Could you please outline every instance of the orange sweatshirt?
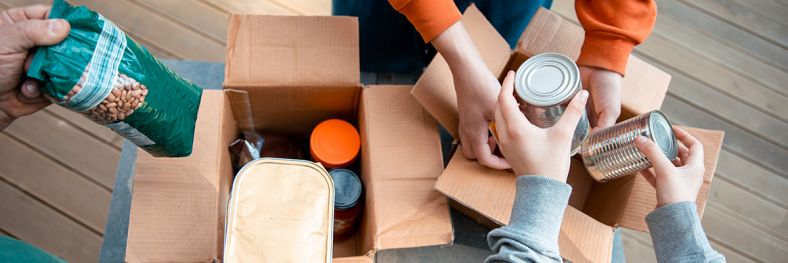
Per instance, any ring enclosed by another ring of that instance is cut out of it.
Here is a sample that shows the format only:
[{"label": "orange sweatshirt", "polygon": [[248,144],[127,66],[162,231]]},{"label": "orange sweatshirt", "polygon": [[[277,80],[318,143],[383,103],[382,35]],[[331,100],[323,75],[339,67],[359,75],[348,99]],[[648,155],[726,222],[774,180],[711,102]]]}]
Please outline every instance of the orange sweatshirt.
[{"label": "orange sweatshirt", "polygon": [[[656,18],[656,3],[652,0],[576,0],[575,6],[578,18],[585,29],[585,39],[577,63],[581,65],[602,68],[617,72],[624,75],[628,58],[634,46],[641,43],[651,34]],[[452,0],[389,0],[390,4],[397,10],[408,18],[427,43],[432,40],[461,18],[461,14]]]}]

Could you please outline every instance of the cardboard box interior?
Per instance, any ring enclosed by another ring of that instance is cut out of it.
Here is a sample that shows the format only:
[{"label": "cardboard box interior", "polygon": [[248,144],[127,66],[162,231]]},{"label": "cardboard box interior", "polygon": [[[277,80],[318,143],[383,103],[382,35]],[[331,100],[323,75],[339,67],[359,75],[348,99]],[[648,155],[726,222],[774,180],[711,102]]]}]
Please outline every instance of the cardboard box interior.
[{"label": "cardboard box interior", "polygon": [[[179,159],[156,159],[140,152],[136,167],[137,171],[132,204],[127,261],[207,261],[221,259],[224,219],[232,174],[227,146],[242,130],[251,129],[268,132],[292,134],[307,137],[313,127],[325,119],[340,118],[357,125],[361,134],[360,173],[365,189],[364,210],[353,238],[334,244],[334,257],[336,262],[371,262],[378,250],[451,244],[453,237],[447,199],[433,188],[437,177],[443,170],[437,122],[409,95],[410,86],[360,86],[358,58],[358,32],[356,19],[347,17],[294,17],[233,15],[230,20],[225,78],[225,92],[206,91],[201,105],[195,137],[195,155]],[[203,177],[207,183],[194,187],[195,175]],[[194,196],[201,197],[200,201],[190,200]],[[183,244],[173,248],[170,242]]]},{"label": "cardboard box interior", "polygon": [[[644,219],[648,212],[652,211],[656,203],[654,190],[641,175],[627,176],[604,184],[595,182],[587,173],[580,159],[576,156],[572,160],[568,182],[573,188],[562,226],[559,242],[562,256],[574,262],[610,262],[613,226],[620,226],[642,231],[648,231]],[[503,39],[475,7],[471,6],[467,9],[462,21],[491,71],[502,79],[508,70],[515,70],[530,56],[546,52],[559,52],[576,60],[583,41],[583,29],[546,9],[539,10],[527,27],[515,50],[511,51]],[[508,222],[515,193],[515,175],[511,172],[490,169],[482,166],[475,161],[466,159],[460,152],[455,152],[446,169],[439,179],[435,188],[452,199],[452,206],[492,228]],[[619,121],[660,108],[670,81],[669,75],[631,55],[628,64],[628,70],[623,82],[622,101],[622,114]],[[442,57],[437,54],[410,93],[452,134],[456,135],[458,130],[457,103],[450,70]],[[722,143],[723,132],[685,128],[704,143],[706,170],[704,182],[697,201],[701,215]]]}]

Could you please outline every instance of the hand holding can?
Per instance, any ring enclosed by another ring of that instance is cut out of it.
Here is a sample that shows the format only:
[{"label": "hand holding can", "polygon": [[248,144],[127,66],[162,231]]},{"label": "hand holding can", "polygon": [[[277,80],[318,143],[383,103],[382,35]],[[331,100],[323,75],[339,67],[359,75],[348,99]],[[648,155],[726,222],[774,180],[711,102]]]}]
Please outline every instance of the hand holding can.
[{"label": "hand holding can", "polygon": [[580,151],[585,166],[591,177],[600,182],[605,182],[650,168],[652,164],[644,154],[636,148],[635,139],[639,136],[644,136],[655,143],[666,158],[672,160],[676,158],[678,149],[676,138],[671,124],[663,113],[657,110],[632,118],[611,127],[593,131],[583,143]]},{"label": "hand holding can", "polygon": [[657,195],[657,208],[670,204],[687,201],[695,201],[703,182],[704,170],[705,172],[703,145],[698,140],[682,129],[674,127],[673,130],[677,139],[680,143],[678,146],[678,158],[671,161],[666,157],[658,144],[641,135],[635,140],[637,148],[647,157],[654,167],[641,172],[649,183],[656,189]]},{"label": "hand holding can", "polygon": [[496,137],[502,153],[512,165],[514,172],[518,175],[533,175],[544,176],[565,182],[568,175],[570,161],[569,157],[574,131],[583,114],[588,95],[587,91],[579,91],[567,106],[561,119],[549,128],[541,128],[532,123],[519,109],[517,102],[512,94],[513,90],[515,74],[510,71],[504,81],[495,111]]},{"label": "hand holding can", "polygon": [[[572,98],[582,90],[579,69],[573,60],[561,54],[555,53],[543,53],[530,58],[519,67],[515,76],[514,88],[521,112],[535,125],[541,128],[547,128],[556,124],[561,118]],[[576,154],[589,132],[589,123],[585,110],[577,122],[573,133],[570,156]]]}]

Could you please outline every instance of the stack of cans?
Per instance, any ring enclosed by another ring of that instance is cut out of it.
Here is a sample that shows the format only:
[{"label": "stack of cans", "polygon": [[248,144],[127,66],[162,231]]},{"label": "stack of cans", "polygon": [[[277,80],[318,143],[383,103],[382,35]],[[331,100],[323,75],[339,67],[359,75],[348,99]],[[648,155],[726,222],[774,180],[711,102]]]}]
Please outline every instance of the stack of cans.
[{"label": "stack of cans", "polygon": [[[532,57],[522,64],[516,72],[514,87],[520,107],[521,112],[527,117],[530,122],[541,128],[552,127],[560,118],[571,100],[582,88],[578,67],[573,60],[561,54],[555,53],[544,53]],[[589,122],[585,112],[577,125],[572,140],[571,155],[576,154],[589,132]]]},{"label": "stack of cans", "polygon": [[652,165],[646,157],[636,148],[634,140],[639,136],[644,136],[656,143],[668,159],[675,160],[678,154],[678,144],[671,124],[662,112],[656,110],[651,112],[632,118],[613,126],[591,133],[581,147],[581,155],[586,169],[596,181],[604,182],[650,168]]}]

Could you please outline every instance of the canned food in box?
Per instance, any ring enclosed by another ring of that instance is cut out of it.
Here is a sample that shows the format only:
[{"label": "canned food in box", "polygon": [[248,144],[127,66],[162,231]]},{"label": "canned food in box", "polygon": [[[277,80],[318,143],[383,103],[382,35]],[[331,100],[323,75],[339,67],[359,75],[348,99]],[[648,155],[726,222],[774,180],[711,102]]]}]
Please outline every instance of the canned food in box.
[{"label": "canned food in box", "polygon": [[335,192],[335,201],[334,205],[335,209],[334,216],[334,232],[335,240],[340,241],[349,237],[362,211],[361,200],[363,189],[362,183],[359,177],[353,171],[346,169],[333,169],[329,172],[334,182]]}]

